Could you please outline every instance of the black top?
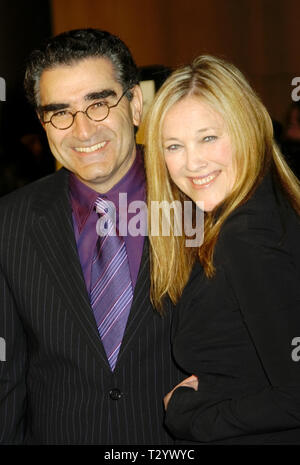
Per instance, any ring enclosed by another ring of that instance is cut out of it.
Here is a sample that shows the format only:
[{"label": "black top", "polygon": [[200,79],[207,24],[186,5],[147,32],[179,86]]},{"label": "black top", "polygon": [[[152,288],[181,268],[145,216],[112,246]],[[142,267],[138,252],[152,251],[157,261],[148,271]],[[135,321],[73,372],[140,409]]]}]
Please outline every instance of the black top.
[{"label": "black top", "polygon": [[189,374],[196,374],[199,379],[198,391],[185,387],[178,388],[170,400],[166,416],[166,425],[177,438],[205,443],[244,444],[300,444],[300,234],[300,219],[278,188],[274,187],[271,176],[267,176],[247,203],[235,210],[223,226],[216,246],[214,258],[216,273],[212,279],[207,279],[200,264],[196,265],[175,312],[173,331],[173,349],[176,362]]}]

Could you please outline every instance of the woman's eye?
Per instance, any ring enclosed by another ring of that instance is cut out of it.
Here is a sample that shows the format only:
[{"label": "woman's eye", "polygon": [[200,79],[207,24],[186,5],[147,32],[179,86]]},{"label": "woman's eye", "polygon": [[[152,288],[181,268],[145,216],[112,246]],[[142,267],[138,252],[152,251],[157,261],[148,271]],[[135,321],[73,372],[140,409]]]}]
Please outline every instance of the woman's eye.
[{"label": "woman's eye", "polygon": [[171,152],[179,149],[180,145],[178,144],[172,144],[168,146],[167,145],[166,150]]},{"label": "woman's eye", "polygon": [[203,141],[206,142],[210,142],[217,139],[217,138],[218,137],[214,136],[210,135],[212,136],[207,136],[203,138]]}]

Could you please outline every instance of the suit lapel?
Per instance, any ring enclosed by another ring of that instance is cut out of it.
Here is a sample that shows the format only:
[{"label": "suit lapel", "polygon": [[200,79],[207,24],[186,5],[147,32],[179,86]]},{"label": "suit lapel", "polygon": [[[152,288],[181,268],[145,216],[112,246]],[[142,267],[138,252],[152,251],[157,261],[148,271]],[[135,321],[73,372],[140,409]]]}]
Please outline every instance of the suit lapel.
[{"label": "suit lapel", "polygon": [[73,227],[72,214],[68,191],[68,172],[63,169],[49,178],[48,189],[41,192],[35,202],[36,219],[31,232],[31,237],[43,264],[55,287],[59,293],[69,314],[69,318],[76,320],[89,345],[98,355],[105,364],[108,370],[110,370],[102,343],[99,336],[93,313],[91,309],[77,250]]},{"label": "suit lapel", "polygon": [[145,237],[143,251],[140,268],[134,294],[132,305],[119,354],[118,361],[120,360],[125,352],[133,343],[135,339],[140,333],[149,318],[153,317],[154,310],[151,305],[149,299],[150,278],[149,263],[149,245],[147,237]]}]

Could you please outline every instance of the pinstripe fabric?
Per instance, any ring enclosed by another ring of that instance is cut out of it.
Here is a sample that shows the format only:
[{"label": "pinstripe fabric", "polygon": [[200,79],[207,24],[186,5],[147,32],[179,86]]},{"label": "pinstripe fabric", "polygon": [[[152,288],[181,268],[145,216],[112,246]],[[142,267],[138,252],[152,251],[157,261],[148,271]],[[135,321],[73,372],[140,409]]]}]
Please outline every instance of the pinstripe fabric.
[{"label": "pinstripe fabric", "polygon": [[[149,261],[146,243],[131,310],[115,370],[111,372],[98,333],[85,285],[78,257],[68,196],[68,175],[64,169],[57,173],[0,199],[0,337],[4,337],[6,342],[6,362],[0,362],[0,443],[66,444],[167,444],[173,441],[162,426],[163,419],[162,398],[183,376],[176,368],[171,358],[169,341],[170,312],[162,319],[152,308],[149,301]],[[108,392],[117,387],[122,393],[120,400],[112,400]]]}]

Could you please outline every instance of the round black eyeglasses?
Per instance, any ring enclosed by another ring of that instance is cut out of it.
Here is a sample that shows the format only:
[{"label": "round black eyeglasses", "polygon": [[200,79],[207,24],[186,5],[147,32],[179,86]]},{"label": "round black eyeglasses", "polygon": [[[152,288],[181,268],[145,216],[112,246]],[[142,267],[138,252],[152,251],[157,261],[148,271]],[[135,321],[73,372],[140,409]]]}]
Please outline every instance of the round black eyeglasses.
[{"label": "round black eyeglasses", "polygon": [[78,112],[79,113],[84,113],[89,119],[93,121],[98,122],[105,120],[108,116],[111,108],[116,107],[129,89],[126,89],[122,94],[118,100],[114,105],[109,105],[104,102],[99,102],[93,103],[87,107],[84,111],[79,110],[74,113],[68,110],[62,110],[54,113],[48,121],[43,121],[44,124],[51,123],[54,128],[61,130],[67,129],[71,127]]}]

